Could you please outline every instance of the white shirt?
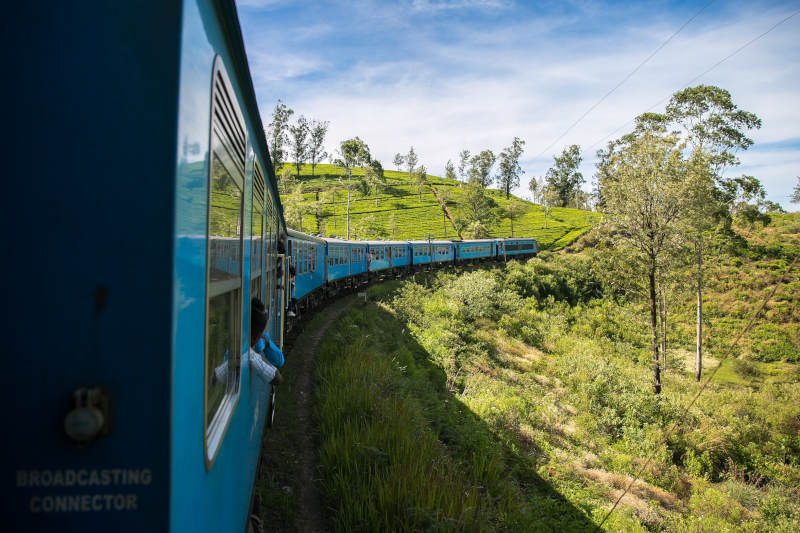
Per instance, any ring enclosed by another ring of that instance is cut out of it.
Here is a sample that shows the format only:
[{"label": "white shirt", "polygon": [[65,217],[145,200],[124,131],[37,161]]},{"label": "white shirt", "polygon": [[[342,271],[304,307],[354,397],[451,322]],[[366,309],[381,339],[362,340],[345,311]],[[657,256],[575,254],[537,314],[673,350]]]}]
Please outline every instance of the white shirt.
[{"label": "white shirt", "polygon": [[[249,362],[251,371],[266,384],[270,384],[274,378],[277,368],[264,359],[260,354],[249,348],[247,353],[243,358],[243,364]],[[228,366],[227,361],[214,369],[215,378],[218,383],[227,383]]]}]

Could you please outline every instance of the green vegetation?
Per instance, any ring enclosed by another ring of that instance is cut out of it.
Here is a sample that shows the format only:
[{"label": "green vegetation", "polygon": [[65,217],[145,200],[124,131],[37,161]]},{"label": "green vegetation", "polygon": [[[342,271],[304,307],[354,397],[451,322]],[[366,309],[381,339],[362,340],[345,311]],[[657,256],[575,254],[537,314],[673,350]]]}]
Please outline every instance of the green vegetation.
[{"label": "green vegetation", "polygon": [[[354,188],[351,192],[351,237],[361,238],[416,239],[424,238],[447,239],[457,238],[458,234],[451,221],[444,213],[431,187],[424,188],[421,192],[409,181],[407,171],[384,170],[386,184],[377,199],[373,189],[365,189],[362,195]],[[345,214],[347,193],[344,189],[345,171],[338,166],[318,164],[312,178],[310,165],[301,165],[300,180],[303,186],[301,203],[306,214],[302,221],[302,232],[344,236],[346,224]],[[568,244],[591,227],[599,218],[599,214],[568,208],[553,208],[548,216],[546,230],[541,206],[513,198],[507,199],[502,191],[487,188],[486,193],[499,213],[514,201],[524,204],[528,210],[513,222],[515,236],[533,236],[539,241],[541,249],[558,249]],[[464,192],[459,181],[427,175],[428,184],[447,197],[446,206],[456,218]],[[499,218],[488,228],[490,236],[511,236],[511,221],[507,218]],[[351,171],[353,181],[364,177],[365,168],[353,167]],[[281,189],[281,198],[288,209],[293,199]],[[314,216],[318,201],[320,218]]]},{"label": "green vegetation", "polygon": [[[555,531],[592,530],[651,455],[652,462],[604,525],[604,530],[697,532],[738,531],[788,532],[800,530],[800,311],[800,271],[795,270],[768,304],[766,313],[721,368],[680,427],[664,444],[661,439],[700,386],[693,380],[692,289],[678,295],[672,312],[660,397],[652,394],[650,379],[650,337],[642,300],[627,300],[604,284],[590,234],[561,254],[545,253],[534,259],[456,271],[425,273],[369,289],[370,303],[356,306],[329,331],[318,359],[316,396],[323,486],[336,530]],[[800,214],[774,216],[768,228],[737,228],[744,239],[730,241],[727,251],[707,264],[706,366],[713,369],[770,287],[800,250]]]}]

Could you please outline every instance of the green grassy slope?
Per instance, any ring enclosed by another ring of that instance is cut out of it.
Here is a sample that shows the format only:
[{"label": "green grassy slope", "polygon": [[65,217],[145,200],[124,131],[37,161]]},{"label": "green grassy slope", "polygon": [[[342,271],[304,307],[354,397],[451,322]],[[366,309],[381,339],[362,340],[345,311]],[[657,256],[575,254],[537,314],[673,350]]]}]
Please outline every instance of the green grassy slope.
[{"label": "green grassy slope", "polygon": [[[701,386],[693,380],[692,338],[681,331],[692,328],[691,293],[675,312],[661,396],[652,395],[646,312],[641,301],[624,301],[603,294],[589,246],[581,252],[549,254],[521,262],[426,274],[369,288],[370,302],[351,310],[324,338],[317,370],[316,412],[320,427],[320,471],[334,530],[537,531],[592,531],[650,456],[651,462],[603,528],[607,531],[715,532],[719,531],[792,532],[800,530],[800,295],[800,269],[791,272],[733,358],[726,361],[678,429],[665,443],[662,438]],[[748,244],[710,259],[707,298],[709,340],[705,369],[712,369],[800,247],[800,214],[777,216],[768,228],[744,229]],[[758,332],[774,327],[772,338]]]},{"label": "green grassy slope", "polygon": [[[451,239],[459,237],[450,221],[446,219],[431,189],[427,187],[420,195],[410,183],[406,172],[385,170],[387,189],[378,196],[377,205],[374,196],[361,196],[353,190],[351,198],[350,237],[379,236],[391,239]],[[554,208],[544,229],[544,215],[541,206],[526,201],[529,210],[514,223],[514,235],[535,237],[543,249],[558,249],[568,244],[590,228],[600,216],[596,213],[567,208]],[[325,192],[340,185],[344,178],[344,170],[333,165],[318,165],[312,178],[310,165],[302,165],[300,181],[304,188],[303,198],[309,208],[315,201],[319,192],[322,205],[322,234],[344,236],[346,232],[346,191],[339,188],[335,204]],[[429,184],[438,190],[446,190],[449,197],[447,208],[455,215],[462,194],[459,182],[429,175]],[[492,237],[511,237],[511,225],[509,219],[500,219],[488,229]],[[303,217],[302,232],[319,233],[316,216],[307,215]],[[488,193],[500,209],[508,202],[501,191],[489,189]],[[353,179],[363,175],[363,169],[357,168],[352,172]],[[397,228],[393,230],[390,221],[392,214]],[[282,201],[287,202],[287,195],[281,194]],[[374,231],[366,230],[367,225]]]}]

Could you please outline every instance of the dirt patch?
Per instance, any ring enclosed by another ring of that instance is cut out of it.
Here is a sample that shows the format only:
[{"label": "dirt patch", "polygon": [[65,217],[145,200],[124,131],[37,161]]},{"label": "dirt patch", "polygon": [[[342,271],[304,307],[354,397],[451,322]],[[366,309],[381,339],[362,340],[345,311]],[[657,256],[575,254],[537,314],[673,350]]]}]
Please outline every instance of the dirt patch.
[{"label": "dirt patch", "polygon": [[[673,509],[677,506],[678,500],[674,495],[637,479],[621,502],[643,512],[649,508],[648,501],[655,501],[662,507],[666,509]],[[614,502],[621,495],[632,479],[629,475],[610,472],[596,468],[585,468],[579,464],[574,464],[576,471],[588,478],[614,489],[607,494]]]}]

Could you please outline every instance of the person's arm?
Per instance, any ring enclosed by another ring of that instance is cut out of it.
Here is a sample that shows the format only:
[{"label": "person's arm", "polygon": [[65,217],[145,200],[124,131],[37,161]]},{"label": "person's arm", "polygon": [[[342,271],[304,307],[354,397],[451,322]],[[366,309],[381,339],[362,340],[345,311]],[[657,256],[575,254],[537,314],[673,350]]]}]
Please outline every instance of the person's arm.
[{"label": "person's arm", "polygon": [[257,377],[266,383],[272,384],[278,372],[276,367],[263,359],[258,353],[251,349],[249,352],[249,357],[252,371],[254,372]]},{"label": "person's arm", "polygon": [[284,356],[278,347],[274,343],[267,335],[263,335],[263,337],[266,342],[264,353],[269,362],[273,365],[278,368],[283,367],[285,360]]}]

